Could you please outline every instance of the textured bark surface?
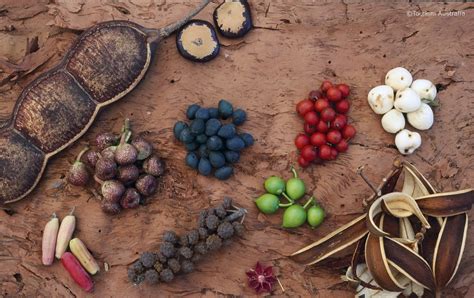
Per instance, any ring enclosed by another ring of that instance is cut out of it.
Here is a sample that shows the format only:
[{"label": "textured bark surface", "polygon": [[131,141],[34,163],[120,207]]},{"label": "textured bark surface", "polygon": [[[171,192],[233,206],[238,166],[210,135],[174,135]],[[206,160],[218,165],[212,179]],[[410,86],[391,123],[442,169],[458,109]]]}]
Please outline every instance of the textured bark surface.
[{"label": "textured bark surface", "polygon": [[[222,51],[218,58],[207,64],[197,64],[183,59],[177,52],[173,37],[161,42],[145,80],[128,96],[102,111],[89,132],[75,144],[51,160],[40,183],[27,199],[9,206],[7,211],[0,210],[0,294],[7,296],[85,296],[58,262],[47,268],[41,265],[41,231],[52,212],[56,212],[62,219],[74,205],[79,224],[75,234],[86,243],[101,264],[108,263],[111,269],[94,277],[96,296],[149,297],[159,295],[253,295],[246,285],[245,271],[259,261],[275,267],[286,292],[276,287],[275,295],[349,297],[354,292],[338,278],[347,264],[339,260],[330,266],[305,268],[289,260],[286,255],[319,238],[360,214],[362,200],[372,192],[356,174],[356,167],[367,163],[366,174],[376,185],[391,168],[392,160],[399,155],[393,144],[393,136],[384,132],[380,125],[380,117],[372,112],[366,102],[367,91],[380,84],[387,70],[400,65],[410,69],[416,78],[427,78],[438,85],[440,105],[435,111],[435,124],[431,130],[422,132],[423,146],[406,160],[415,164],[434,186],[443,191],[462,189],[473,185],[474,170],[473,67],[474,32],[469,27],[474,21],[473,4],[393,3],[370,4],[365,1],[250,1],[256,28],[240,40],[221,39]],[[47,1],[5,0],[0,5],[0,127],[7,123],[15,102],[23,87],[59,62],[81,30],[99,22],[114,19],[132,20],[146,27],[160,27],[178,19],[199,1],[124,0],[120,1]],[[302,128],[302,122],[294,112],[295,103],[326,78],[351,85],[353,91],[350,118],[359,131],[348,152],[334,161],[302,171],[301,176],[329,214],[324,224],[315,231],[305,227],[287,232],[280,228],[280,215],[264,216],[256,211],[252,199],[261,194],[263,178],[273,174],[289,176],[288,170],[297,158],[292,139]],[[131,117],[135,131],[148,131],[148,136],[167,163],[168,171],[161,181],[158,193],[148,206],[112,217],[102,214],[98,203],[88,191],[65,185],[64,175],[75,156],[98,132],[111,129],[119,131],[123,117]],[[163,231],[170,229],[183,233],[194,226],[200,209],[217,203],[226,195],[232,196],[238,204],[250,210],[246,219],[247,235],[199,264],[198,271],[181,277],[171,284],[154,287],[143,285],[137,287],[127,283],[126,268],[143,251],[157,248]],[[216,104],[220,98],[230,99],[234,104],[247,110],[249,119],[243,128],[255,134],[256,144],[244,153],[233,178],[223,182],[199,176],[184,165],[185,149],[171,137],[175,120],[182,119],[187,105],[196,102],[209,106]],[[466,249],[457,275],[443,295],[453,297],[474,296],[474,230],[470,227]],[[462,11],[464,16],[407,16],[408,11]],[[210,21],[213,9],[219,4],[215,1],[197,17]],[[38,35],[38,48],[31,40]]]}]

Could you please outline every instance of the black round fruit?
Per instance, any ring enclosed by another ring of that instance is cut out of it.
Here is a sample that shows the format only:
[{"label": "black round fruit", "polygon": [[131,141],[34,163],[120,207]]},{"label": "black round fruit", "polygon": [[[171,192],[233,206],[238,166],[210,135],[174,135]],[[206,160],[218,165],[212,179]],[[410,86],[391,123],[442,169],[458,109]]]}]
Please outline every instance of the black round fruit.
[{"label": "black round fruit", "polygon": [[229,139],[235,136],[236,132],[236,129],[234,124],[224,124],[219,130],[217,134],[219,136],[226,139]]},{"label": "black round fruit", "polygon": [[198,148],[200,144],[194,141],[194,142],[189,143],[185,143],[184,145],[186,150],[189,151],[194,151]]},{"label": "black round fruit", "polygon": [[211,172],[212,168],[210,163],[208,159],[204,157],[201,157],[201,158],[198,165],[198,170],[201,175],[207,176],[211,174]]},{"label": "black round fruit", "polygon": [[199,156],[202,158],[203,157],[207,158],[209,155],[209,151],[206,144],[202,144],[198,149]]},{"label": "black round fruit", "polygon": [[254,143],[254,139],[252,135],[248,133],[243,133],[239,134],[239,136],[244,142],[246,147],[252,146]]},{"label": "black round fruit", "polygon": [[189,105],[186,112],[186,116],[189,120],[193,120],[195,118],[195,114],[196,112],[200,107],[200,106],[196,104],[191,104],[193,105]]},{"label": "black round fruit", "polygon": [[218,119],[210,118],[206,123],[205,134],[208,136],[213,136],[217,134],[222,125],[220,121]]},{"label": "black round fruit", "polygon": [[223,147],[223,143],[221,139],[217,136],[213,136],[208,139],[206,145],[207,143],[207,148],[214,151],[219,150]]},{"label": "black round fruit", "polygon": [[237,163],[239,161],[240,157],[240,153],[235,151],[227,150],[228,151],[224,151],[224,155],[228,163]]},{"label": "black round fruit", "polygon": [[192,134],[198,135],[204,133],[205,129],[205,123],[203,119],[195,119],[193,120],[192,120],[189,127]]},{"label": "black round fruit", "polygon": [[236,136],[226,141],[226,145],[227,149],[234,151],[240,151],[245,148],[245,144],[243,140],[240,137]]},{"label": "black round fruit", "polygon": [[197,170],[199,162],[199,158],[195,152],[189,152],[186,157],[186,164],[190,167]]},{"label": "black round fruit", "polygon": [[208,120],[210,118],[209,111],[207,108],[202,108],[202,107],[198,109],[195,115],[195,116],[197,119]]},{"label": "black round fruit", "polygon": [[238,109],[234,111],[232,116],[233,120],[233,123],[236,125],[241,125],[246,121],[247,117],[246,112],[241,109]]},{"label": "black round fruit", "polygon": [[217,108],[209,108],[209,114],[210,118],[218,118],[219,116],[219,112]]},{"label": "black round fruit", "polygon": [[189,126],[188,125],[182,121],[177,121],[174,126],[173,131],[175,138],[179,140],[180,138],[181,131],[185,128]]},{"label": "black round fruit", "polygon": [[208,137],[204,134],[199,134],[201,135],[196,136],[196,142],[200,144],[205,144],[207,141]]},{"label": "black round fruit", "polygon": [[179,138],[180,141],[184,143],[189,143],[193,142],[194,138],[194,137],[191,132],[189,128],[187,127],[185,127],[181,132]]},{"label": "black round fruit", "polygon": [[222,167],[216,170],[214,174],[216,178],[217,178],[220,180],[226,180],[232,176],[233,172],[233,168],[229,166],[224,166],[226,167]]},{"label": "black round fruit", "polygon": [[231,103],[224,99],[221,99],[218,104],[219,115],[224,119],[226,119],[232,116],[233,112],[233,107]]}]

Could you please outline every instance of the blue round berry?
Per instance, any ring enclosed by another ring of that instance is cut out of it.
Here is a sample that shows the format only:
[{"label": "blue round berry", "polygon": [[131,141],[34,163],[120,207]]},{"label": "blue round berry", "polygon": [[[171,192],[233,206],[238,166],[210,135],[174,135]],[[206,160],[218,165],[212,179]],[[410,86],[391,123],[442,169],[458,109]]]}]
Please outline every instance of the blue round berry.
[{"label": "blue round berry", "polygon": [[201,175],[207,176],[211,174],[212,168],[210,163],[208,159],[204,157],[201,157],[200,161],[199,159],[198,170]]},{"label": "blue round berry", "polygon": [[194,169],[197,169],[198,167],[199,159],[197,154],[195,153],[197,152],[189,152],[187,155],[185,160],[187,165],[190,167]]},{"label": "blue round berry", "polygon": [[186,113],[186,116],[189,120],[193,120],[197,111],[200,107],[200,106],[196,104],[191,104],[193,105],[188,106]]},{"label": "blue round berry", "polygon": [[254,143],[254,139],[252,135],[248,133],[243,133],[239,134],[239,136],[244,142],[246,147],[252,146]]},{"label": "blue round berry", "polygon": [[173,131],[175,138],[179,140],[180,135],[182,130],[187,127],[188,127],[187,124],[182,121],[177,121],[174,126]]},{"label": "blue round berry", "polygon": [[231,103],[224,99],[221,99],[218,104],[218,108],[220,117],[224,119],[226,119],[232,116],[233,112],[233,108]]},{"label": "blue round berry", "polygon": [[196,135],[204,133],[205,129],[205,123],[203,119],[195,119],[193,120],[192,120],[189,127],[191,131],[191,133],[196,134]]},{"label": "blue round berry", "polygon": [[234,137],[236,133],[236,129],[234,124],[226,124],[222,126],[217,133],[217,135],[223,138],[228,139],[232,138]]},{"label": "blue round berry", "polygon": [[206,145],[207,144],[201,144],[198,149],[199,156],[202,158],[202,157],[206,157],[206,159],[209,155],[209,151]]},{"label": "blue round berry", "polygon": [[240,153],[235,151],[227,150],[229,151],[225,151],[224,154],[225,158],[228,163],[237,163],[239,161],[240,157]]},{"label": "blue round berry", "polygon": [[211,151],[209,154],[209,160],[211,164],[214,168],[220,168],[224,166],[226,161],[223,153],[219,151]]},{"label": "blue round berry", "polygon": [[200,108],[196,111],[195,118],[199,119],[208,120],[210,118],[209,114],[209,110],[206,108]]},{"label": "blue round berry", "polygon": [[196,142],[198,142],[200,144],[205,144],[207,141],[208,137],[204,134],[199,134],[201,135],[196,136]]},{"label": "blue round berry", "polygon": [[220,168],[215,171],[214,176],[220,180],[226,180],[232,176],[233,172],[233,168],[230,166],[225,166]]},{"label": "blue round berry", "polygon": [[247,117],[246,112],[241,109],[238,109],[234,111],[232,116],[233,120],[233,123],[236,125],[241,125],[246,121]]},{"label": "blue round berry", "polygon": [[196,150],[199,146],[199,144],[198,143],[194,141],[194,142],[184,144],[187,151],[192,151]]},{"label": "blue round berry", "polygon": [[218,118],[219,116],[219,112],[217,108],[209,108],[208,111],[209,109],[209,114],[210,118]]},{"label": "blue round berry", "polygon": [[217,134],[222,125],[220,121],[218,119],[210,118],[206,123],[205,134],[208,136],[213,136]]},{"label": "blue round berry", "polygon": [[240,137],[236,136],[226,141],[226,145],[227,149],[234,151],[241,151],[244,147],[245,149],[245,144],[243,140]]},{"label": "blue round berry", "polygon": [[179,138],[181,142],[186,143],[190,143],[194,141],[194,137],[189,128],[187,127],[181,131],[180,136]]},{"label": "blue round berry", "polygon": [[217,136],[213,136],[209,138],[206,143],[209,150],[213,150],[214,151],[219,150],[222,148],[223,144],[222,139]]}]

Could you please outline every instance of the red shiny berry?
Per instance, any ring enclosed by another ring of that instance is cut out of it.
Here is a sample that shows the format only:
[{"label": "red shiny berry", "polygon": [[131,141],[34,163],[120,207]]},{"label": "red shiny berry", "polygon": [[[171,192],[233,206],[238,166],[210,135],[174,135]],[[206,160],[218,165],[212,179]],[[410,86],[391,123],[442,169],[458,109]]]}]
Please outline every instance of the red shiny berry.
[{"label": "red shiny berry", "polygon": [[316,126],[316,130],[319,132],[325,133],[329,130],[329,126],[328,126],[327,122],[325,122],[321,120],[321,122],[320,120]]},{"label": "red shiny berry", "polygon": [[345,114],[349,111],[350,105],[349,101],[346,99],[344,99],[336,103],[335,108],[338,113]]},{"label": "red shiny berry", "polygon": [[326,92],[327,97],[329,101],[336,102],[342,99],[342,94],[340,90],[334,87],[330,87]]},{"label": "red shiny berry", "polygon": [[310,135],[314,133],[315,131],[316,133],[316,126],[314,125],[308,124],[310,123],[305,123],[304,126],[304,130],[306,134]]},{"label": "red shiny berry", "polygon": [[316,112],[312,111],[305,113],[304,118],[305,122],[311,125],[315,125],[319,122],[319,118]]},{"label": "red shiny berry", "polygon": [[331,123],[331,128],[333,128],[339,130],[343,129],[346,126],[347,122],[347,118],[346,116],[341,114],[337,114],[333,121]]},{"label": "red shiny berry", "polygon": [[296,107],[296,110],[299,115],[303,117],[307,112],[313,111],[314,108],[312,100],[306,99],[299,102]]},{"label": "red shiny berry", "polygon": [[336,85],[336,88],[341,92],[342,96],[342,98],[345,98],[349,96],[350,92],[350,87],[348,85],[344,84],[340,84]]},{"label": "red shiny berry", "polygon": [[335,147],[336,149],[339,153],[347,151],[348,147],[348,144],[346,140],[342,139]]},{"label": "red shiny berry", "polygon": [[331,148],[331,160],[335,160],[337,158],[338,152],[335,148]]},{"label": "red shiny berry", "polygon": [[323,95],[321,91],[319,90],[312,90],[309,94],[308,98],[311,100],[315,101],[316,100],[322,97]]},{"label": "red shiny berry", "polygon": [[304,146],[310,144],[310,138],[304,134],[301,133],[297,135],[294,142],[296,147],[301,150]]},{"label": "red shiny berry", "polygon": [[321,158],[323,160],[330,160],[331,158],[331,147],[325,144],[319,148],[319,158]]},{"label": "red shiny berry", "polygon": [[309,161],[308,161],[301,156],[298,159],[298,163],[301,167],[305,168],[309,166],[311,162]]},{"label": "red shiny berry", "polygon": [[317,156],[317,152],[315,148],[311,145],[306,145],[301,151],[301,155],[305,160],[309,161],[313,161]]},{"label": "red shiny berry", "polygon": [[321,119],[322,120],[326,122],[331,121],[335,118],[336,114],[336,113],[333,108],[328,107],[323,110],[320,115]]},{"label": "red shiny berry", "polygon": [[324,80],[321,85],[320,88],[321,91],[326,92],[329,88],[333,87],[333,84],[328,80]]},{"label": "red shiny berry", "polygon": [[313,134],[312,134],[310,138],[310,140],[311,144],[317,147],[319,147],[327,142],[325,134],[321,132],[317,132]]},{"label": "red shiny berry", "polygon": [[316,111],[320,113],[326,108],[330,107],[329,102],[328,100],[324,98],[319,98],[321,99],[316,100],[314,104],[314,107]]},{"label": "red shiny berry", "polygon": [[326,137],[328,142],[335,145],[339,143],[341,141],[342,137],[341,132],[337,130],[331,130],[327,133]]},{"label": "red shiny berry", "polygon": [[356,129],[352,125],[348,124],[343,128],[342,133],[343,138],[347,140],[353,138],[356,133]]}]

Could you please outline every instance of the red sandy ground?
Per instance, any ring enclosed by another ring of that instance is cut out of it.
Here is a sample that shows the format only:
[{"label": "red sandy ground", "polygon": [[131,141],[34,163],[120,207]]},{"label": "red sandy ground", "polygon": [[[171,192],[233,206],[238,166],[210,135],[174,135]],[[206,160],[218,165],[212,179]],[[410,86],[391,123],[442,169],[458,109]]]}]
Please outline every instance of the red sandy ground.
[{"label": "red sandy ground", "polygon": [[[474,168],[473,75],[474,13],[472,4],[398,3],[387,1],[376,4],[365,1],[262,1],[250,1],[256,28],[241,40],[220,39],[223,45],[221,55],[210,63],[198,64],[185,60],[177,53],[173,37],[163,41],[155,56],[155,60],[142,84],[128,96],[102,112],[89,132],[75,144],[53,159],[37,189],[26,199],[10,206],[16,214],[0,213],[0,296],[84,296],[58,262],[46,269],[40,262],[42,228],[52,212],[64,216],[75,205],[78,222],[76,235],[86,242],[100,263],[109,263],[111,269],[96,276],[95,297],[138,297],[184,295],[201,296],[254,295],[247,286],[244,272],[258,261],[275,266],[286,293],[277,287],[273,294],[280,296],[350,297],[354,290],[340,280],[344,264],[334,268],[317,267],[305,268],[287,259],[286,255],[319,238],[362,212],[361,201],[372,192],[355,173],[357,166],[367,164],[366,173],[375,184],[390,170],[393,159],[399,155],[393,145],[393,136],[382,131],[379,117],[367,106],[366,95],[371,88],[382,83],[383,75],[392,67],[405,66],[418,78],[427,78],[438,84],[441,106],[435,110],[435,124],[431,130],[422,132],[423,146],[406,160],[412,162],[441,190],[455,190],[473,186]],[[4,0],[0,5],[0,58],[19,65],[24,57],[26,38],[39,37],[39,50],[26,57],[21,66],[27,73],[1,87],[0,116],[6,120],[20,91],[34,78],[57,63],[81,30],[98,22],[115,19],[127,19],[149,27],[159,27],[178,19],[199,1],[130,0],[116,1],[49,1]],[[286,232],[280,228],[280,215],[266,216],[258,213],[251,200],[262,193],[264,177],[274,174],[289,177],[288,168],[295,163],[297,154],[293,144],[294,136],[302,130],[302,122],[294,112],[295,104],[324,79],[348,83],[352,88],[351,120],[359,131],[348,152],[334,161],[302,171],[301,176],[329,214],[324,224],[314,231],[306,227]],[[64,186],[64,175],[75,156],[96,133],[110,129],[118,130],[124,117],[131,117],[136,131],[150,131],[149,137],[167,163],[169,173],[161,180],[159,192],[149,205],[111,217],[102,213],[97,202],[84,189]],[[199,210],[218,203],[226,195],[232,196],[239,205],[249,209],[246,220],[247,236],[199,264],[198,271],[179,278],[171,284],[152,287],[146,285],[134,286],[127,282],[126,268],[143,251],[157,248],[162,232],[169,229],[184,232],[194,227]],[[210,106],[216,104],[221,97],[248,111],[249,119],[243,128],[255,134],[256,144],[243,155],[234,177],[224,182],[199,176],[184,165],[185,149],[172,138],[173,122],[183,118],[186,105],[196,102]],[[474,297],[474,233],[471,227],[459,273],[442,296]],[[464,17],[407,17],[407,11],[437,11],[463,11]],[[198,17],[209,21],[218,0],[213,2]],[[1,80],[13,71],[2,63]]]}]

